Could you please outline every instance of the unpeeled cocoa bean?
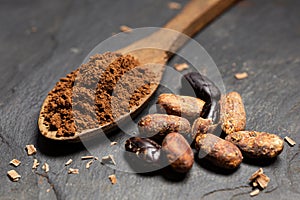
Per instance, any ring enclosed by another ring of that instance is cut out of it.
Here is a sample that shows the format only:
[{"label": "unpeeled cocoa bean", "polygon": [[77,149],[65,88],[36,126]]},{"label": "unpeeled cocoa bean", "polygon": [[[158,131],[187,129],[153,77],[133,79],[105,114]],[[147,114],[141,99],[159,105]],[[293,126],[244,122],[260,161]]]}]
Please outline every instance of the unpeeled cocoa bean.
[{"label": "unpeeled cocoa bean", "polygon": [[231,92],[221,98],[221,127],[223,131],[227,134],[230,134],[234,132],[239,131],[245,130],[246,124],[246,114],[243,102],[241,97],[239,93],[235,92]]},{"label": "unpeeled cocoa bean", "polygon": [[245,157],[254,158],[273,158],[280,154],[282,151],[284,147],[284,141],[278,136],[277,135],[264,132],[248,131],[238,131],[226,136],[226,140],[238,146],[239,148],[242,152]]},{"label": "unpeeled cocoa bean", "polygon": [[199,159],[204,158],[208,160],[213,164],[219,167],[229,169],[237,168],[241,163],[243,159],[242,153],[241,152],[238,148],[237,146],[212,134],[208,133],[209,134],[201,134],[196,137],[196,141],[195,146],[199,151]]},{"label": "unpeeled cocoa bean", "polygon": [[172,132],[167,135],[164,139],[162,145],[162,149],[169,163],[173,170],[181,173],[185,173],[189,171],[192,167],[194,162],[194,157],[193,152],[191,148],[188,143],[183,136],[178,133],[174,132]]},{"label": "unpeeled cocoa bean", "polygon": [[147,138],[134,137],[130,137],[132,138],[127,139],[125,143],[125,147],[126,151],[134,153],[134,154],[131,155],[134,156],[143,161],[152,164],[159,164],[161,152],[161,146],[159,145],[155,142],[154,141]]},{"label": "unpeeled cocoa bean", "polygon": [[183,117],[193,122],[196,118],[200,117],[201,112],[205,103],[205,102],[198,98],[187,96],[183,96],[172,94],[161,94],[158,98],[157,105],[158,111],[162,113],[166,113],[170,115],[174,115],[178,116]]},{"label": "unpeeled cocoa bean", "polygon": [[150,114],[145,116],[139,121],[138,126],[140,133],[146,135],[147,137],[151,137],[153,136],[157,139],[162,140],[168,133],[173,132],[178,132],[184,135],[187,135],[190,131],[190,124],[188,120],[184,118],[172,115],[162,114]]}]

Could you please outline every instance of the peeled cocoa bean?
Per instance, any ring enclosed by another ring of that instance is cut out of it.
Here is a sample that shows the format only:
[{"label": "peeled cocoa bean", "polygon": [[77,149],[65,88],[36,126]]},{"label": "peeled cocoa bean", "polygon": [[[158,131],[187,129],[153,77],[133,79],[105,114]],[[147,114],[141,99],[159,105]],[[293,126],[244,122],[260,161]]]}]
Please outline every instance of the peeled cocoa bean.
[{"label": "peeled cocoa bean", "polygon": [[145,135],[148,137],[152,137],[153,135],[156,139],[160,139],[162,140],[168,133],[173,132],[178,132],[182,134],[187,135],[190,131],[190,124],[188,120],[184,118],[172,115],[162,114],[150,114],[146,116],[145,116],[139,121],[138,126],[140,133]]},{"label": "peeled cocoa bean", "polygon": [[235,92],[231,92],[221,98],[221,103],[220,101],[221,107],[221,127],[223,131],[227,134],[230,134],[237,131],[241,131],[245,130],[246,124],[246,114],[243,102],[241,97],[239,93]]},{"label": "peeled cocoa bean", "polygon": [[183,136],[178,133],[174,132],[172,132],[167,135],[164,139],[162,145],[162,149],[165,155],[167,160],[174,171],[182,173],[186,173],[187,172],[192,168],[194,161],[194,157],[193,152],[191,148],[188,143]]},{"label": "peeled cocoa bean", "polygon": [[278,136],[277,135],[264,132],[248,131],[238,131],[226,136],[225,140],[226,140],[234,144],[239,147],[245,157],[252,158],[273,158],[279,155],[282,151],[284,147],[284,141]]},{"label": "peeled cocoa bean", "polygon": [[132,138],[127,139],[125,143],[125,147],[126,151],[134,153],[134,154],[131,155],[141,160],[148,163],[153,164],[157,163],[158,164],[160,160],[161,150],[161,146],[159,145],[155,142],[154,141],[147,138],[134,137],[130,137]]},{"label": "peeled cocoa bean", "polygon": [[212,134],[208,133],[209,134],[201,134],[196,137],[196,141],[195,146],[199,151],[198,155],[200,159],[204,158],[208,160],[213,164],[219,167],[229,169],[237,168],[241,163],[243,159],[242,153],[241,152],[238,148],[237,146]]},{"label": "peeled cocoa bean", "polygon": [[205,102],[198,98],[187,96],[183,96],[172,94],[161,94],[158,98],[157,105],[158,111],[162,113],[166,113],[170,115],[174,115],[178,116],[183,117],[193,122],[196,118],[200,117],[201,112],[205,103]]},{"label": "peeled cocoa bean", "polygon": [[219,88],[207,77],[197,72],[192,72],[187,74],[186,74],[182,80],[183,93],[189,93],[189,95],[193,95],[194,94],[190,94],[190,91],[189,86],[191,86],[195,93],[197,97],[205,101],[205,104],[202,111],[201,116],[203,118],[211,118],[213,122],[214,123],[218,123],[220,110],[219,102],[221,94]]}]

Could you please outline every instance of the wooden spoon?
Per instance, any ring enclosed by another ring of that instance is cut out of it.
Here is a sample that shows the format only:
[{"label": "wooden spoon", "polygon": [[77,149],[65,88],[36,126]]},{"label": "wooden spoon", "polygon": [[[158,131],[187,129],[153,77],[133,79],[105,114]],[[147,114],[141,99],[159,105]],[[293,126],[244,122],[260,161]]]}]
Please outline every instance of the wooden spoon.
[{"label": "wooden spoon", "polygon": [[[166,64],[171,55],[184,45],[184,43],[188,40],[188,36],[192,36],[236,1],[237,0],[191,0],[183,9],[180,13],[165,25],[164,28],[174,30],[176,31],[167,31],[162,29],[122,49],[117,51],[124,54],[128,53],[138,59],[141,65],[154,64],[156,65],[150,69],[157,75],[156,84],[152,84],[151,89],[151,93],[140,100],[139,106],[132,107],[130,112],[115,120],[118,124],[130,116],[134,116],[150,98],[156,90],[162,77]],[[83,139],[87,139],[99,134],[99,129],[105,132],[111,131],[117,128],[116,123],[109,123],[99,127],[82,131],[81,133],[76,132],[74,136],[60,137],[56,137],[56,131],[50,131],[49,127],[45,126],[42,113],[49,102],[48,95],[43,103],[38,121],[39,129],[42,135],[50,139],[56,140],[73,141],[79,141]]]}]

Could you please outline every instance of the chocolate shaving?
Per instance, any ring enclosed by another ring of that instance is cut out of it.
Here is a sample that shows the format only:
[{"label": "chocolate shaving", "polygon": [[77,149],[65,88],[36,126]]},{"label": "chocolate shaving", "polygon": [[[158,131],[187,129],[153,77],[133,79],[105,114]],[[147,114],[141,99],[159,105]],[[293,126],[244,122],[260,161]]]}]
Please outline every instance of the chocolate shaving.
[{"label": "chocolate shaving", "polygon": [[30,156],[36,154],[37,150],[36,149],[34,146],[35,145],[26,145],[26,148],[28,156]]},{"label": "chocolate shaving", "polygon": [[14,159],[10,161],[10,164],[16,167],[18,167],[21,163],[22,162],[16,159]]},{"label": "chocolate shaving", "polygon": [[82,155],[81,160],[94,159],[94,156],[88,155],[90,156],[83,156]]},{"label": "chocolate shaving", "polygon": [[258,195],[260,191],[257,187],[256,189],[251,192],[250,193],[251,198],[253,196],[254,196]]},{"label": "chocolate shaving", "polygon": [[112,184],[116,184],[117,183],[117,179],[115,175],[116,174],[113,174],[109,176],[109,180],[110,180]]},{"label": "chocolate shaving", "polygon": [[111,142],[110,146],[113,146],[117,144],[118,143],[114,141],[112,142]]},{"label": "chocolate shaving", "polygon": [[296,142],[294,140],[287,136],[286,135],[284,139],[290,146],[294,147],[292,146],[296,145]]},{"label": "chocolate shaving", "polygon": [[129,27],[125,25],[121,25],[123,26],[120,26],[120,30],[123,32],[132,32],[132,28]]},{"label": "chocolate shaving", "polygon": [[33,163],[32,169],[36,169],[39,165],[39,163],[37,159],[35,159],[34,158]]},{"label": "chocolate shaving", "polygon": [[235,74],[235,78],[239,80],[247,78],[248,76],[247,72],[243,72],[241,73],[237,73]]},{"label": "chocolate shaving", "polygon": [[21,177],[15,170],[11,170],[7,172],[7,174],[12,181],[17,182]]},{"label": "chocolate shaving", "polygon": [[102,157],[102,159],[101,163],[104,164],[111,164],[116,165],[116,163],[113,157],[113,155],[110,155]]},{"label": "chocolate shaving", "polygon": [[66,166],[70,165],[73,161],[74,160],[70,159],[65,163],[65,167]]},{"label": "chocolate shaving", "polygon": [[69,168],[68,170],[68,174],[79,174],[79,169]]},{"label": "chocolate shaving", "polygon": [[42,167],[42,168],[46,173],[49,172],[49,165],[46,163],[44,163]]},{"label": "chocolate shaving", "polygon": [[261,188],[264,189],[265,189],[270,181],[270,178],[264,174],[260,174],[256,179],[256,181]]},{"label": "chocolate shaving", "polygon": [[186,63],[183,63],[179,64],[175,64],[174,67],[177,71],[182,71],[189,68],[189,65]]},{"label": "chocolate shaving", "polygon": [[90,161],[86,163],[86,169],[89,169],[91,165],[94,161],[95,160],[90,160]]}]

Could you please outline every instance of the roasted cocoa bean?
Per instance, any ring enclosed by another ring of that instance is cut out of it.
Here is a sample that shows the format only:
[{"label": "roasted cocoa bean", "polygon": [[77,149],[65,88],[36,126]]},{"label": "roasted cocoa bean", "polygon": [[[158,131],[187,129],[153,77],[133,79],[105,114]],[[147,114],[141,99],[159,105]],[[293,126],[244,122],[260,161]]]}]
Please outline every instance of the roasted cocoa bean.
[{"label": "roasted cocoa bean", "polygon": [[278,136],[277,135],[264,132],[248,131],[238,131],[226,136],[226,140],[238,146],[242,152],[245,157],[252,158],[273,158],[280,154],[282,151],[284,147],[284,141]]},{"label": "roasted cocoa bean", "polygon": [[237,146],[212,134],[208,133],[209,134],[201,134],[196,137],[196,141],[195,145],[197,150],[199,150],[199,154],[198,155],[200,159],[204,158],[208,160],[213,164],[219,167],[229,169],[237,168],[240,164],[242,161],[243,157],[241,152]]},{"label": "roasted cocoa bean", "polygon": [[193,140],[200,134],[213,133],[217,126],[217,125],[212,123],[212,119],[206,119],[199,117],[201,118],[196,119],[193,124],[191,130],[191,136]]},{"label": "roasted cocoa bean", "polygon": [[243,102],[241,97],[239,93],[235,92],[231,92],[221,98],[221,127],[223,131],[227,134],[230,134],[237,131],[241,131],[245,130],[246,124],[246,114]]},{"label": "roasted cocoa bean", "polygon": [[221,94],[219,89],[218,88],[210,79],[203,75],[197,72],[193,72],[186,74],[182,80],[183,89],[184,88],[188,88],[189,84],[193,89],[197,97],[205,101],[205,104],[202,111],[201,116],[203,118],[211,118],[214,123],[218,123],[220,110],[219,102]]},{"label": "roasted cocoa bean", "polygon": [[134,153],[132,155],[143,161],[151,164],[158,163],[159,163],[161,154],[161,146],[159,145],[155,142],[154,141],[147,138],[134,137],[130,137],[132,138],[127,139],[125,145],[125,147],[126,151]]},{"label": "roasted cocoa bean", "polygon": [[184,118],[172,115],[162,114],[150,114],[146,116],[145,116],[139,121],[138,125],[140,133],[145,135],[148,137],[155,136],[156,139],[161,140],[169,133],[172,132],[178,132],[182,134],[187,135],[190,131],[190,124],[188,120]]},{"label": "roasted cocoa bean", "polygon": [[182,173],[186,173],[187,172],[191,169],[194,162],[194,157],[193,152],[191,148],[188,143],[183,136],[178,133],[174,132],[172,132],[167,135],[164,139],[162,145],[162,149],[167,160],[174,171]]},{"label": "roasted cocoa bean", "polygon": [[178,116],[183,117],[193,122],[196,118],[200,117],[201,112],[205,103],[205,102],[198,98],[187,96],[183,96],[172,94],[161,94],[158,98],[157,105],[158,111],[162,113],[166,113],[170,115],[174,115]]}]

